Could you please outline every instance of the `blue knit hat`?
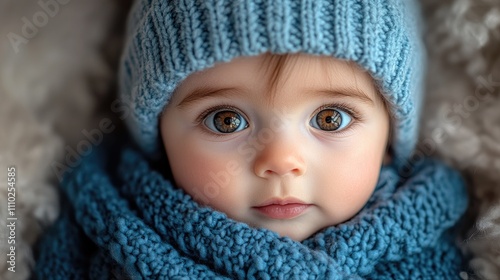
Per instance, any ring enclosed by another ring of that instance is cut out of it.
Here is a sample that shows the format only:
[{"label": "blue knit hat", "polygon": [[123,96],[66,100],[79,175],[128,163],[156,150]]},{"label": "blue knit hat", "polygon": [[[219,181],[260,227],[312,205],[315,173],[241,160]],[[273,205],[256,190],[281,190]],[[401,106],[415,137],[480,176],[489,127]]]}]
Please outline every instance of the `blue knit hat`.
[{"label": "blue knit hat", "polygon": [[268,52],[277,54],[290,53],[303,53],[329,56],[354,61],[369,72],[379,84],[384,96],[394,107],[393,139],[391,147],[396,164],[401,165],[409,158],[416,144],[424,65],[424,52],[421,40],[419,10],[414,0],[228,0],[137,0],[129,17],[128,36],[120,67],[120,92],[122,100],[131,106],[132,114],[126,120],[133,137],[146,154],[157,159],[161,150],[158,122],[162,111],[169,101],[175,88],[190,74],[210,67],[219,62],[227,62],[239,56],[254,56]]}]

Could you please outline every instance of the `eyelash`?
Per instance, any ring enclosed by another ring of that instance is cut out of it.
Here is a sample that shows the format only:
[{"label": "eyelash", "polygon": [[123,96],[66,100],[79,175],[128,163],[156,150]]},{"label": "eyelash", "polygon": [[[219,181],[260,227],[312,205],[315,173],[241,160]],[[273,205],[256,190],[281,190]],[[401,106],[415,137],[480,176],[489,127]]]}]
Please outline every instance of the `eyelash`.
[{"label": "eyelash", "polygon": [[[345,128],[340,131],[326,132],[336,134],[340,136],[347,132],[357,123],[363,121],[362,116],[354,110],[351,106],[347,104],[342,102],[332,103],[323,105],[314,112],[313,116],[326,109],[339,109],[344,111],[350,115],[353,119],[351,123]],[[203,111],[194,121],[195,125],[201,125],[202,123],[208,115],[215,111],[221,110],[223,109],[232,110],[241,114],[248,120],[248,118],[238,109],[231,105],[226,104],[223,104],[211,107],[210,107]],[[209,129],[203,129],[202,131],[212,136],[223,137],[227,135],[210,132]]]},{"label": "eyelash", "polygon": [[212,112],[224,109],[233,110],[244,115],[238,109],[233,106],[224,104],[220,105],[219,105],[211,107],[205,110],[195,119],[195,123],[197,124],[201,124],[206,117]]},{"label": "eyelash", "polygon": [[356,112],[351,106],[345,103],[339,102],[341,103],[335,103],[327,104],[323,105],[317,109],[314,113],[315,114],[316,114],[323,110],[328,109],[340,109],[346,112],[352,116],[353,118],[354,119],[358,121],[362,121],[361,115]]}]

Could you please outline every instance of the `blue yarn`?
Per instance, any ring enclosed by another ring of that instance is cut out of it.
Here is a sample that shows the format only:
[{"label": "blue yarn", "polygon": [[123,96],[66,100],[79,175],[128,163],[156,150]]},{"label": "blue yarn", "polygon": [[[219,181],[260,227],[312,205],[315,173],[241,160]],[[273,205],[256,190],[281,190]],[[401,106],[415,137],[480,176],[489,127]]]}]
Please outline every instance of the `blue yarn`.
[{"label": "blue yarn", "polygon": [[127,124],[135,140],[146,154],[152,158],[157,158],[161,153],[158,131],[158,118],[169,101],[174,90],[189,74],[208,68],[220,62],[227,62],[239,56],[254,56],[268,52],[278,54],[299,52],[308,54],[330,56],[355,62],[371,73],[381,88],[385,97],[394,107],[394,116],[392,148],[395,163],[400,166],[404,165],[415,147],[422,91],[423,70],[425,62],[420,29],[419,9],[414,0],[344,0],[340,1],[324,0],[236,0],[203,0],[179,0],[165,1],[137,0],[129,19],[126,44],[120,70],[120,96],[132,109],[132,116],[127,119]]},{"label": "blue yarn", "polygon": [[256,229],[228,218],[224,214],[199,205],[188,195],[174,186],[152,167],[142,153],[126,145],[118,148],[118,156],[112,157],[106,148],[95,149],[63,182],[62,187],[65,197],[61,217],[40,243],[36,272],[39,279],[185,279],[273,279],[458,279],[462,258],[454,242],[452,229],[467,207],[467,197],[463,182],[457,173],[436,161],[426,160],[417,163],[412,177],[402,180],[394,166],[382,167],[376,190],[361,212],[347,222],[324,229],[300,243],[265,229]]},{"label": "blue yarn", "polygon": [[[399,175],[415,146],[422,93],[424,54],[420,38],[420,25],[416,3],[412,0],[233,0],[137,0],[130,15],[125,48],[120,70],[120,96],[133,112],[126,123],[141,152],[128,145],[118,145],[112,153],[102,146],[96,149],[62,182],[63,204],[60,218],[39,243],[35,274],[41,279],[331,279],[459,279],[462,257],[454,241],[454,227],[467,206],[467,197],[463,182],[458,174],[438,162],[428,159],[412,163],[413,168],[402,179]],[[382,167],[375,192],[360,212],[349,221],[324,229],[302,242],[297,242],[266,229],[257,229],[230,219],[224,214],[199,205],[150,166],[150,159],[160,156],[158,119],[176,87],[190,74],[242,56],[254,56],[265,53],[301,53],[330,56],[355,62],[371,73],[394,110],[392,149],[395,164]]]}]

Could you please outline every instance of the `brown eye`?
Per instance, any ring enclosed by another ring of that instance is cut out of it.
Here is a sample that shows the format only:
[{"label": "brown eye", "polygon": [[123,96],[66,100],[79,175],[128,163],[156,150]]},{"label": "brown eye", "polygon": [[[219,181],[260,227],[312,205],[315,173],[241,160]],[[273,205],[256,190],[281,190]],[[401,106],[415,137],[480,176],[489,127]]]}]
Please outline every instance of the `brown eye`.
[{"label": "brown eye", "polygon": [[215,132],[224,133],[231,133],[239,131],[244,129],[248,127],[247,121],[238,113],[233,111],[225,110],[223,111],[217,111],[212,113],[207,116],[204,123],[207,127]]},{"label": "brown eye", "polygon": [[311,121],[311,125],[316,128],[321,130],[328,131],[335,131],[340,130],[344,128],[351,122],[351,118],[348,113],[342,111],[337,109],[325,109],[316,114],[316,115]]}]

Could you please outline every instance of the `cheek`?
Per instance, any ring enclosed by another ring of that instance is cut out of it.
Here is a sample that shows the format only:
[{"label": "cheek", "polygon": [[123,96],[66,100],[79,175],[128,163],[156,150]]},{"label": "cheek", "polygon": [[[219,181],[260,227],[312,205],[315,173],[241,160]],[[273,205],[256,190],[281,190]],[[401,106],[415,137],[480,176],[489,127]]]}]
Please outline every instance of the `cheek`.
[{"label": "cheek", "polygon": [[372,141],[370,145],[364,141],[351,141],[324,154],[323,160],[329,164],[322,164],[315,174],[321,180],[315,183],[320,186],[323,186],[322,200],[321,204],[324,205],[327,218],[330,224],[337,224],[346,221],[356,214],[365,204],[375,189],[381,167],[385,146],[383,142]]},{"label": "cheek", "polygon": [[195,137],[185,137],[183,141],[170,142],[165,145],[169,161],[176,184],[190,195],[200,204],[211,206],[213,208],[226,213],[230,216],[235,216],[234,212],[240,202],[239,198],[244,197],[243,190],[234,186],[238,184],[236,179],[240,174],[242,169],[232,155],[218,151],[216,147],[207,147],[207,143]]},{"label": "cheek", "polygon": [[[328,197],[335,197],[337,204],[340,213],[344,211],[346,215],[353,215],[363,206],[371,195],[376,185],[380,168],[380,161],[376,160],[371,160],[366,154],[361,157],[351,157],[343,159],[340,164],[335,164],[334,170],[327,170],[330,172],[323,172],[327,175],[323,181],[333,182]],[[351,166],[356,166],[356,168],[351,168]]]}]

